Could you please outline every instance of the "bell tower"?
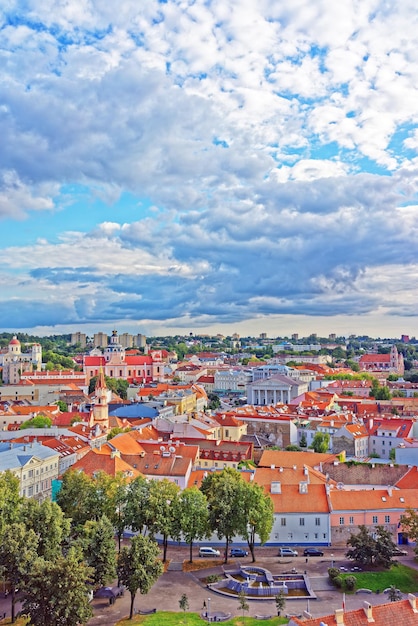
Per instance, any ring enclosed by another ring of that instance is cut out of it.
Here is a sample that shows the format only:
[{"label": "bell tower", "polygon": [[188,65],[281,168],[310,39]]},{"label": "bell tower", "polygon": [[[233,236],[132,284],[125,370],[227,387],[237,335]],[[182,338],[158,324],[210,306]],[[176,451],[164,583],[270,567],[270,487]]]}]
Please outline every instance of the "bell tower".
[{"label": "bell tower", "polygon": [[108,392],[105,381],[103,370],[101,367],[99,373],[95,386],[93,414],[93,423],[100,425],[103,431],[109,431],[108,401]]}]

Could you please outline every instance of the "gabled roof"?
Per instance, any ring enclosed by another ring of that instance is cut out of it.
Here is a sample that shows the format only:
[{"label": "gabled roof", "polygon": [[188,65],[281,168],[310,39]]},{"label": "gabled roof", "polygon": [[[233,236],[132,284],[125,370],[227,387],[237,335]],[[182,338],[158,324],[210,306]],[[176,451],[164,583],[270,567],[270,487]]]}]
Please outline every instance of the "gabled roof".
[{"label": "gabled roof", "polygon": [[336,490],[332,489],[329,495],[332,512],[353,511],[366,511],[396,509],[402,511],[407,508],[416,508],[418,505],[418,490],[412,489],[380,489],[358,490]]},{"label": "gabled roof", "polygon": [[[396,602],[370,606],[371,618],[369,621],[365,609],[361,608],[353,611],[343,611],[343,622],[344,626],[376,626],[416,626],[418,623],[418,617],[417,610],[413,608],[416,601],[415,596],[411,596],[411,600],[407,599]],[[308,619],[300,619],[293,616],[289,622],[289,626],[320,626],[325,623],[328,626],[337,626],[337,622],[335,614]],[[370,604],[366,602],[365,605]]]},{"label": "gabled roof", "polygon": [[270,467],[274,465],[277,467],[284,467],[293,468],[293,466],[300,467],[304,467],[305,464],[309,467],[319,468],[322,463],[338,460],[338,456],[333,454],[321,454],[313,452],[297,452],[274,450],[265,450],[262,454],[259,464],[259,467]]},{"label": "gabled roof", "polygon": [[117,455],[101,454],[93,448],[81,459],[76,462],[72,467],[72,470],[77,471],[81,471],[90,476],[94,476],[98,472],[102,471],[109,475],[114,477],[121,472],[128,478],[133,479],[141,474],[141,473],[127,463]]}]

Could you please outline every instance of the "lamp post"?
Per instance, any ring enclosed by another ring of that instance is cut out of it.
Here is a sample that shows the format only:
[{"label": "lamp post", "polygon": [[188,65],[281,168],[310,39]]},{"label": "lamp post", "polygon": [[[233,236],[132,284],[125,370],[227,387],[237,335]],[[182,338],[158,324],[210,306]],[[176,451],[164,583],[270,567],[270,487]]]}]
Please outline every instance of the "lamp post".
[{"label": "lamp post", "polygon": [[208,614],[207,612],[208,621],[210,621],[210,598],[208,598]]},{"label": "lamp post", "polygon": [[331,566],[333,569],[334,565],[334,554],[329,555],[331,556]]}]

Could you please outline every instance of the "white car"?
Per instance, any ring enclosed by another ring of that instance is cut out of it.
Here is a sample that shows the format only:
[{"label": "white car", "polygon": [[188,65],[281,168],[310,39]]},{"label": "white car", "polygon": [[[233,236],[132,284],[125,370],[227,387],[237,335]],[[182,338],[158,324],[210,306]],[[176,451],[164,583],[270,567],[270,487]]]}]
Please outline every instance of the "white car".
[{"label": "white car", "polygon": [[298,552],[297,551],[290,548],[281,548],[280,547],[278,556],[283,557],[294,557],[298,556]]},{"label": "white car", "polygon": [[199,557],[219,557],[220,555],[220,551],[215,549],[211,547],[200,547],[199,550]]}]

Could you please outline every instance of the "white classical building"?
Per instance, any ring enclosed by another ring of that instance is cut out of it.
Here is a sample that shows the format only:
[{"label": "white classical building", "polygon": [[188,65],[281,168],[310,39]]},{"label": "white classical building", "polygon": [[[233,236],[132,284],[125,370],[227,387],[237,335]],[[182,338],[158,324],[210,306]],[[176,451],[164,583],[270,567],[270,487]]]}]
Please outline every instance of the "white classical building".
[{"label": "white classical building", "polygon": [[247,385],[247,398],[248,404],[255,405],[274,405],[279,403],[288,404],[300,395],[307,392],[309,387],[307,383],[295,380],[289,377],[282,375],[277,375],[270,378],[258,380]]},{"label": "white classical building", "polygon": [[0,444],[0,472],[10,471],[19,479],[20,489],[20,495],[42,501],[46,499],[50,499],[52,494],[52,481],[57,479],[59,474],[59,463],[60,455],[58,451],[49,448],[38,443],[33,442],[26,444],[22,444],[6,443]]},{"label": "white classical building", "polygon": [[30,370],[41,370],[42,364],[42,348],[40,344],[36,343],[32,344],[30,353],[22,353],[20,342],[15,335],[9,343],[7,353],[0,354],[0,363],[4,369],[2,375],[4,384],[18,384],[20,381],[20,376],[23,371]]},{"label": "white classical building", "polygon": [[226,370],[220,370],[215,372],[214,379],[214,387],[215,393],[228,393],[228,392],[245,394],[247,385],[252,381],[252,375],[251,371],[243,369],[230,369]]}]

